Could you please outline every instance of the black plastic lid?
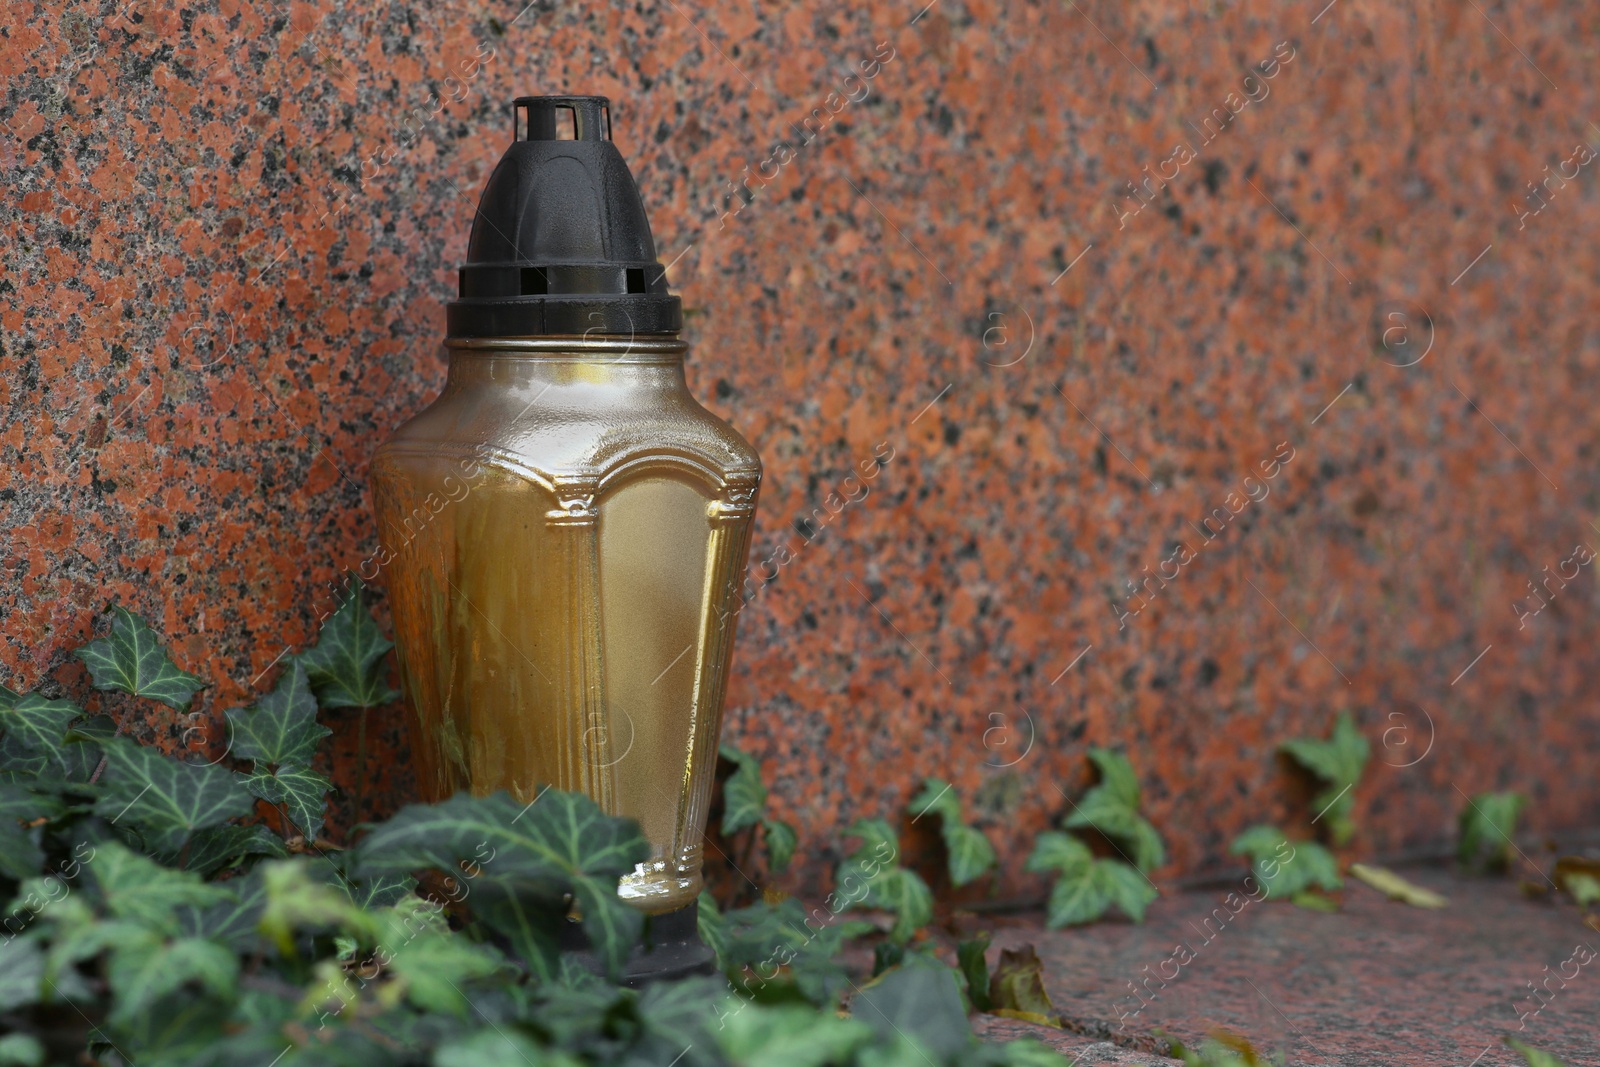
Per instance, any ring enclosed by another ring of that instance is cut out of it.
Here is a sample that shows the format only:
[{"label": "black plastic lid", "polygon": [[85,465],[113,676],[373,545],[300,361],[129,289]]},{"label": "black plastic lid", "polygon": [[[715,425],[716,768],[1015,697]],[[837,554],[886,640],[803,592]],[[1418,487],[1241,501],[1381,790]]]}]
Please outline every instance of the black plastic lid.
[{"label": "black plastic lid", "polygon": [[459,270],[459,297],[447,306],[447,330],[450,337],[667,334],[681,329],[681,301],[669,293],[639,191],[622,156],[610,139],[609,100],[596,96],[518,97],[513,103],[514,140],[485,185],[473,224],[467,261]]}]

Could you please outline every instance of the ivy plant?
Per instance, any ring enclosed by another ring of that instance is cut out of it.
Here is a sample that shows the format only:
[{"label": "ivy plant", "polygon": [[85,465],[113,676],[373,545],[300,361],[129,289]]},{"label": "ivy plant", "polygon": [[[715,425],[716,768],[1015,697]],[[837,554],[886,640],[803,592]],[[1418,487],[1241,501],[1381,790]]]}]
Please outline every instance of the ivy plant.
[{"label": "ivy plant", "polygon": [[1328,849],[1314,841],[1290,841],[1285,833],[1270,825],[1257,825],[1240,834],[1231,844],[1230,852],[1248,857],[1255,877],[1269,898],[1286,899],[1314,909],[1326,909],[1327,900],[1316,895],[1315,890],[1334,891],[1342,886],[1336,859]]},{"label": "ivy plant", "polygon": [[888,823],[880,819],[864,819],[856,822],[846,832],[847,837],[857,839],[861,844],[836,868],[834,896],[840,899],[843,907],[862,906],[892,912],[895,918],[888,937],[895,943],[904,945],[917,930],[929,924],[933,918],[933,895],[926,883],[915,871],[900,866],[898,837]]},{"label": "ivy plant", "polygon": [[[314,652],[291,658],[270,692],[226,714],[231,748],[211,765],[188,762],[139,745],[67,697],[0,692],[0,1065],[95,1064],[105,1067],[320,1067],[337,1063],[372,1067],[661,1067],[1064,1067],[1065,1060],[1035,1043],[983,1044],[974,1037],[961,1007],[955,971],[916,952],[861,987],[837,953],[865,924],[834,920],[851,902],[831,897],[826,912],[789,901],[722,915],[707,900],[701,926],[733,981],[710,975],[637,991],[612,981],[649,931],[649,920],[617,897],[617,879],[649,855],[636,822],[607,815],[583,795],[547,788],[528,801],[504,793],[407,806],[348,847],[323,839],[328,780],[312,770],[329,735],[317,712],[387,700],[382,656],[363,623],[346,616],[325,628]],[[89,661],[95,686],[182,709],[204,683],[172,662],[143,621],[121,610]],[[888,900],[894,855],[878,855],[883,835],[872,827],[854,869],[856,881]],[[562,950],[580,930],[591,951],[580,956]]]},{"label": "ivy plant", "polygon": [[1526,798],[1519,793],[1508,792],[1482,793],[1470,799],[1460,814],[1457,856],[1462,865],[1470,869],[1494,871],[1504,871],[1509,867],[1516,828],[1526,804]]},{"label": "ivy plant", "polygon": [[1343,712],[1338,717],[1328,739],[1301,738],[1284,742],[1281,747],[1294,761],[1321,781],[1325,787],[1311,799],[1317,811],[1316,821],[1326,820],[1330,842],[1337,847],[1348,844],[1356,829],[1351,813],[1354,806],[1355,790],[1370,756],[1370,744],[1356,727],[1350,712]]},{"label": "ivy plant", "polygon": [[1056,878],[1047,902],[1047,925],[1052,928],[1089,923],[1101,918],[1114,906],[1134,922],[1142,921],[1147,907],[1159,894],[1140,869],[1118,859],[1095,857],[1089,846],[1074,836],[1056,831],[1048,831],[1040,835],[1025,867],[1030,872],[1055,874]]},{"label": "ivy plant", "polygon": [[1092,829],[1119,845],[1125,857],[1142,872],[1150,872],[1166,862],[1163,840],[1153,826],[1140,812],[1141,792],[1134,769],[1126,757],[1110,749],[1090,748],[1089,757],[1099,773],[1099,781],[1078,801],[1073,803],[1062,824],[1066,828],[1079,830]]},{"label": "ivy plant", "polygon": [[767,854],[769,874],[782,874],[788,867],[798,843],[797,833],[792,824],[767,815],[769,794],[761,774],[759,761],[730,744],[724,743],[719,748],[720,756],[735,765],[735,770],[725,783],[723,792],[724,808],[720,831],[727,838],[759,825]]},{"label": "ivy plant", "polygon": [[1149,904],[1160,895],[1146,873],[1165,863],[1165,847],[1159,834],[1140,810],[1141,796],[1137,778],[1130,762],[1121,754],[1105,748],[1091,748],[1088,756],[1099,772],[1099,779],[1062,819],[1063,828],[1080,831],[1093,830],[1110,841],[1123,858],[1097,857],[1085,842],[1067,833],[1048,831],[1040,835],[1025,867],[1031,872],[1057,875],[1047,903],[1047,922],[1052,928],[1096,921],[1114,907],[1136,923],[1141,921]]},{"label": "ivy plant", "polygon": [[923,789],[910,803],[910,809],[915,812],[914,821],[930,814],[938,819],[947,859],[949,877],[952,884],[959,887],[970,883],[995,866],[997,861],[995,849],[983,832],[963,821],[961,800],[949,783],[931,777],[925,779]]}]

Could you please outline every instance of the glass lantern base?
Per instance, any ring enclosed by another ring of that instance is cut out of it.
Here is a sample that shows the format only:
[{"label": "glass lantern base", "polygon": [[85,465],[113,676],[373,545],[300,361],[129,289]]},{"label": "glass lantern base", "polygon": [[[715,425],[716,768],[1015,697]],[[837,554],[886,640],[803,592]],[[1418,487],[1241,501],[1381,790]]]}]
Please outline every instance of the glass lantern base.
[{"label": "glass lantern base", "polygon": [[[635,948],[623,968],[620,984],[635,988],[662,981],[672,981],[693,976],[713,975],[717,973],[715,954],[700,938],[698,932],[698,901],[683,908],[649,917],[644,942]],[[574,922],[568,924],[562,939],[562,952],[572,954],[587,970],[604,975],[604,968],[591,949],[580,925]]]}]

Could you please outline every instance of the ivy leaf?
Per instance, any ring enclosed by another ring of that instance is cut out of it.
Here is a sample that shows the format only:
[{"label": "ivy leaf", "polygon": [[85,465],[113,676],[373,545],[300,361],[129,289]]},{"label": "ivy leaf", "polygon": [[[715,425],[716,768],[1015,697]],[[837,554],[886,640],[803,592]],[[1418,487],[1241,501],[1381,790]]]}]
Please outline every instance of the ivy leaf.
[{"label": "ivy leaf", "polygon": [[28,776],[40,776],[48,772],[66,775],[80,762],[73,759],[78,746],[65,740],[72,721],[84,715],[82,709],[67,699],[48,699],[34,692],[21,695],[10,694],[8,707],[0,708],[0,729],[4,735],[0,742],[0,770],[12,771]]},{"label": "ivy leaf", "polygon": [[519,1031],[493,1026],[468,1035],[454,1037],[438,1046],[431,1061],[434,1067],[582,1067],[582,1062],[563,1052],[548,1049]]},{"label": "ivy leaf", "polygon": [[112,841],[103,841],[94,845],[92,853],[83,864],[92,872],[106,910],[116,917],[158,934],[176,937],[181,931],[179,908],[187,907],[203,909],[230,901],[235,896],[226,886],[207,884],[190,872],[169,869]]},{"label": "ivy leaf", "polygon": [[722,744],[719,749],[720,756],[735,764],[736,769],[725,782],[723,791],[724,807],[721,829],[723,836],[729,836],[757,824],[764,815],[769,792],[762,781],[759,764],[755,759],[729,744]]},{"label": "ivy leaf", "polygon": [[584,931],[608,975],[617,976],[634,946],[638,944],[643,931],[644,914],[624,901],[616,893],[616,880],[579,876],[574,881],[575,901],[583,919]]},{"label": "ivy leaf", "polygon": [[852,1016],[865,1022],[886,1042],[898,1035],[910,1036],[932,1055],[934,1063],[947,1063],[973,1043],[973,1037],[954,972],[946,965],[921,953],[913,952],[907,955],[904,962],[861,990],[850,1003]]},{"label": "ivy leaf", "polygon": [[262,868],[258,866],[246,874],[227,883],[228,894],[226,899],[179,905],[175,911],[179,935],[187,937],[203,937],[226,946],[239,955],[256,951],[261,944],[258,928],[267,900]]},{"label": "ivy leaf", "polygon": [[524,804],[502,791],[483,798],[460,794],[437,805],[409,805],[386,823],[374,828],[358,847],[351,871],[359,876],[401,873],[427,867],[454,872],[464,863],[479,867],[481,884],[499,883],[505,891],[526,895],[549,906],[571,892],[578,895],[586,935],[602,960],[619,961],[633,945],[620,942],[638,930],[617,908],[626,907],[615,894],[616,880],[649,856],[649,846],[635,821],[607,816],[584,795],[547,788],[533,803]]},{"label": "ivy leaf", "polygon": [[734,1067],[816,1067],[849,1062],[853,1052],[871,1040],[873,1031],[863,1022],[794,1005],[770,1007],[739,1002],[731,1006],[721,1018],[725,1024],[715,1034],[722,1051]]},{"label": "ivy leaf", "polygon": [[76,655],[89,668],[95,688],[105,691],[118,690],[137,696],[154,699],[179,711],[186,710],[194,694],[206,684],[202,679],[178,668],[170,659],[153,630],[140,618],[120,606],[114,606],[111,634],[77,650]]},{"label": "ivy leaf", "polygon": [[0,1012],[6,1012],[39,1001],[46,963],[43,951],[38,941],[31,937],[9,939],[5,947],[5,966],[0,967]]},{"label": "ivy leaf", "polygon": [[990,935],[984,931],[976,938],[958,943],[957,949],[958,966],[966,983],[968,997],[974,1010],[987,1013],[993,1006],[989,993],[990,979],[986,956],[990,943]]},{"label": "ivy leaf", "polygon": [[1131,854],[1130,859],[1142,871],[1148,872],[1162,865],[1166,858],[1163,842],[1155,829],[1138,811],[1140,791],[1131,764],[1121,755],[1108,749],[1092,748],[1089,756],[1100,771],[1101,781],[1089,790],[1062,822],[1065,827],[1077,829],[1091,828],[1126,847]]},{"label": "ivy leaf", "polygon": [[20,824],[42,818],[54,818],[61,814],[63,807],[59,800],[39,794],[15,784],[0,783],[0,874],[21,881],[39,874],[44,867],[45,857],[36,839],[38,834]]},{"label": "ivy leaf", "polygon": [[869,922],[818,922],[818,916],[790,896],[774,906],[763,901],[746,908],[719,913],[708,895],[702,895],[700,906],[700,930],[717,955],[723,972],[753,995],[757,990],[744,978],[747,967],[755,973],[760,988],[767,987],[774,971],[786,965],[795,992],[816,1006],[833,1005],[849,982],[848,974],[836,958],[845,940],[874,929]]},{"label": "ivy leaf", "polygon": [[480,922],[505,938],[511,949],[523,962],[532,976],[543,982],[555,980],[561,973],[561,934],[568,921],[561,901],[536,897],[499,884],[489,884],[475,888],[472,900],[472,913]]},{"label": "ivy leaf", "polygon": [[374,617],[364,604],[364,588],[358,580],[351,588],[337,610],[321,627],[316,645],[297,657],[304,668],[318,703],[325,709],[347,707],[374,708],[393,702],[400,695],[387,686],[384,658],[394,644],[383,636]]},{"label": "ivy leaf", "polygon": [[[246,824],[227,824],[196,831],[189,840],[184,869],[206,877],[234,865],[251,856],[287,857],[288,853],[282,841],[265,826],[258,823]],[[163,863],[176,866],[179,857],[177,853],[160,856]]]},{"label": "ivy leaf", "polygon": [[995,865],[997,861],[995,850],[985,835],[979,829],[957,823],[953,825],[946,824],[942,831],[948,855],[950,877],[954,885],[963,886],[973,881]]},{"label": "ivy leaf", "polygon": [[1507,1035],[1504,1039],[1507,1046],[1519,1055],[1528,1067],[1568,1067],[1565,1063],[1554,1055],[1532,1047]]},{"label": "ivy leaf", "polygon": [[286,808],[289,820],[307,840],[315,840],[322,830],[327,796],[332,787],[331,781],[321,774],[308,768],[292,768],[281,768],[275,772],[257,771],[242,780],[244,788],[253,796],[273,804],[282,804]]},{"label": "ivy leaf", "polygon": [[880,819],[860,819],[846,831],[847,836],[858,838],[862,845],[841,863],[836,872],[836,895],[842,898],[841,911],[857,903],[895,912],[896,918],[890,933],[891,940],[904,944],[917,929],[932,921],[932,895],[925,882],[915,872],[898,867],[898,837],[888,823]]},{"label": "ivy leaf", "polygon": [[1089,847],[1076,837],[1056,831],[1046,831],[1037,837],[1034,850],[1024,866],[1027,871],[1035,873],[1059,872],[1065,874],[1073,874],[1092,865],[1094,857]]},{"label": "ivy leaf", "polygon": [[727,922],[709,891],[702,890],[697,900],[697,931],[703,943],[712,950],[716,958],[718,969],[727,972],[730,968],[728,944]]},{"label": "ivy leaf", "polygon": [[122,1024],[143,1017],[156,1002],[192,983],[223,998],[231,996],[240,970],[240,958],[225,947],[212,941],[195,938],[168,940],[152,932],[144,931],[136,935],[119,937],[112,951],[107,969],[107,979],[115,995],[115,1003],[109,1017],[113,1023]]},{"label": "ivy leaf", "polygon": [[951,881],[956,887],[968,884],[996,864],[997,858],[992,845],[981,831],[964,823],[960,799],[949,784],[937,778],[927,778],[921,793],[910,802],[910,809],[918,813],[912,821],[930,813],[939,818]]},{"label": "ivy leaf", "polygon": [[158,853],[176,854],[195,831],[219,825],[253,811],[253,801],[234,773],[219,767],[183,763],[121,738],[110,739],[103,748],[107,759],[106,790],[95,806],[95,811],[117,825],[132,825],[143,837],[145,846]]},{"label": "ivy leaf", "polygon": [[1107,893],[1112,903],[1135,923],[1142,922],[1148,905],[1158,897],[1158,892],[1145,875],[1135,867],[1116,859],[1101,859],[1096,862],[1095,868],[1097,876],[1107,886]]},{"label": "ivy leaf", "polygon": [[1088,756],[1100,773],[1101,778],[1098,787],[1127,808],[1137,810],[1141,804],[1140,790],[1136,775],[1129,760],[1117,751],[1092,746]]},{"label": "ivy leaf", "polygon": [[873,881],[867,900],[869,906],[893,911],[896,917],[889,933],[890,940],[903,944],[920,928],[929,924],[933,918],[933,896],[928,886],[916,872],[903,868],[896,868]]},{"label": "ivy leaf", "polygon": [[1458,858],[1466,867],[1490,870],[1505,870],[1509,865],[1516,826],[1527,801],[1520,793],[1509,792],[1483,793],[1471,799],[1461,813]]},{"label": "ivy leaf", "polygon": [[1146,908],[1159,895],[1146,877],[1134,867],[1116,859],[1097,859],[1083,842],[1067,834],[1048,832],[1040,835],[1026,865],[1027,870],[1038,873],[1059,872],[1047,905],[1047,924],[1052,928],[1091,922],[1101,917],[1114,905],[1135,922],[1142,921]]},{"label": "ivy leaf", "polygon": [[1101,918],[1110,907],[1111,899],[1105,880],[1097,875],[1097,864],[1092,863],[1086,867],[1062,873],[1053,886],[1047,903],[1047,925],[1051,928],[1089,923]]},{"label": "ivy leaf", "polygon": [[43,1067],[46,1061],[46,1049],[42,1042],[34,1036],[20,1032],[0,1036],[0,1067]]},{"label": "ivy leaf", "polygon": [[1236,838],[1230,847],[1232,853],[1247,856],[1251,861],[1252,871],[1269,897],[1291,899],[1313,888],[1336,890],[1342,885],[1335,856],[1322,846],[1309,840],[1290,843],[1283,832],[1271,826],[1258,825],[1247,830]]},{"label": "ivy leaf", "polygon": [[961,803],[952,786],[941,779],[930,777],[925,779],[922,791],[912,798],[908,805],[909,809],[916,812],[913,821],[927,815],[934,815],[945,821],[960,823],[961,819]]},{"label": "ivy leaf", "polygon": [[306,669],[300,661],[295,661],[279,680],[273,691],[259,700],[252,708],[235,708],[224,712],[232,730],[231,753],[237,757],[255,761],[260,771],[271,767],[310,767],[318,744],[332,732],[317,722],[318,705],[309,685]]},{"label": "ivy leaf", "polygon": [[381,921],[385,929],[379,945],[387,968],[403,983],[408,1000],[423,1010],[464,1016],[470,1004],[462,986],[494,974],[503,967],[501,956],[451,932],[439,906],[418,897],[413,897],[382,914]]},{"label": "ivy leaf", "polygon": [[1346,844],[1354,834],[1355,825],[1351,815],[1354,804],[1354,788],[1361,776],[1370,754],[1369,743],[1356,727],[1349,712],[1342,712],[1328,740],[1305,738],[1288,741],[1281,746],[1294,760],[1325,783],[1326,788],[1311,799],[1318,812],[1317,821],[1327,818],[1330,837],[1335,846]]},{"label": "ivy leaf", "polygon": [[762,820],[765,847],[767,851],[769,872],[774,875],[781,874],[788,868],[798,844],[797,832],[790,824],[781,820],[768,818]]}]

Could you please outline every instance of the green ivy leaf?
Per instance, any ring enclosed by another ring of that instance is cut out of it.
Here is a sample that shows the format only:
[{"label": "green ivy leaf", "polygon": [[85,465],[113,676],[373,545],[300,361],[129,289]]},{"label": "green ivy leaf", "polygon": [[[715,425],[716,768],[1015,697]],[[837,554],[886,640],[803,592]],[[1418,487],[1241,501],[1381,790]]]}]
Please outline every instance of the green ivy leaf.
[{"label": "green ivy leaf", "polygon": [[1131,764],[1120,754],[1106,749],[1092,748],[1089,756],[1100,771],[1101,780],[1085,794],[1063,821],[1065,827],[1079,829],[1091,828],[1128,849],[1132,862],[1142,871],[1148,872],[1162,865],[1166,860],[1163,842],[1155,829],[1138,811],[1140,791]]},{"label": "green ivy leaf", "polygon": [[18,881],[37,875],[44,869],[45,857],[37,841],[37,833],[21,825],[41,818],[55,818],[63,812],[63,805],[55,798],[39,794],[16,784],[0,783],[0,873]]},{"label": "green ivy leaf", "polygon": [[120,606],[114,606],[112,631],[109,637],[97,639],[74,654],[88,666],[95,688],[105,691],[119,690],[133,695],[157,700],[179,711],[186,710],[194,694],[206,684],[202,679],[178,668],[170,659],[153,630],[140,618]]},{"label": "green ivy leaf", "polygon": [[871,1026],[881,1040],[892,1040],[896,1034],[910,1036],[932,1055],[934,1062],[948,1062],[973,1043],[973,1036],[954,971],[937,960],[917,952],[911,952],[900,966],[891,969],[856,995],[850,1005],[852,1016]]},{"label": "green ivy leaf", "polygon": [[788,868],[798,844],[798,835],[793,826],[781,820],[768,818],[762,820],[765,847],[767,851],[769,873],[773,875],[781,874]]},{"label": "green ivy leaf", "polygon": [[497,973],[504,963],[497,953],[452,934],[439,906],[413,896],[398,906],[379,913],[383,932],[379,943],[387,968],[403,983],[407,998],[421,1010],[466,1016],[470,1005],[464,986]]},{"label": "green ivy leaf", "polygon": [[1100,773],[1099,787],[1125,807],[1137,810],[1141,802],[1138,780],[1130,761],[1123,755],[1113,750],[1091,746],[1089,757]]},{"label": "green ivy leaf", "polygon": [[517,891],[515,887],[492,883],[475,887],[471,901],[472,913],[480,922],[505,938],[511,949],[522,961],[533,976],[540,981],[552,981],[560,977],[562,958],[560,954],[563,929],[568,922],[562,901]]},{"label": "green ivy leaf", "polygon": [[908,808],[915,813],[913,821],[927,815],[934,815],[944,821],[960,823],[961,819],[961,801],[950,784],[938,778],[929,777],[924,780],[923,790],[909,801]]},{"label": "green ivy leaf", "polygon": [[993,1006],[989,994],[990,978],[986,955],[991,939],[989,933],[983,932],[976,938],[958,943],[957,948],[958,965],[966,984],[968,998],[974,1010],[987,1013]]},{"label": "green ivy leaf", "polygon": [[309,685],[306,668],[297,660],[283,674],[272,692],[262,698],[251,708],[233,708],[224,713],[232,729],[231,754],[238,758],[254,760],[259,770],[275,767],[310,767],[319,743],[332,732],[317,722],[318,705]]},{"label": "green ivy leaf", "polygon": [[225,947],[212,941],[195,938],[167,939],[152,932],[145,931],[137,934],[119,936],[112,950],[107,968],[107,979],[116,998],[109,1018],[113,1024],[125,1024],[146,1015],[155,1003],[192,983],[221,997],[231,997],[240,969],[240,958]]},{"label": "green ivy leaf", "polygon": [[1290,899],[1311,889],[1336,890],[1342,885],[1335,856],[1322,846],[1310,841],[1290,842],[1282,831],[1270,826],[1258,825],[1247,830],[1236,838],[1230,847],[1232,853],[1247,856],[1251,861],[1252,871],[1268,896],[1281,899]]},{"label": "green ivy leaf", "polygon": [[759,762],[730,744],[722,744],[719,750],[720,755],[734,764],[736,769],[725,782],[723,791],[724,811],[720,830],[724,836],[729,836],[759,823],[765,812],[769,792],[762,781]]},{"label": "green ivy leaf", "polygon": [[387,686],[384,658],[394,644],[383,636],[374,617],[364,604],[363,587],[358,580],[350,589],[337,610],[321,627],[316,645],[297,657],[303,665],[318,702],[324,709],[347,707],[371,708],[383,706],[397,699],[399,694]]},{"label": "green ivy leaf", "polygon": [[928,886],[916,872],[903,868],[895,868],[871,882],[871,889],[867,898],[867,905],[894,912],[896,917],[888,936],[897,943],[905,943],[919,929],[933,920],[933,896]]},{"label": "green ivy leaf", "polygon": [[34,692],[21,695],[11,694],[8,707],[0,708],[0,769],[26,776],[53,774],[70,775],[82,761],[75,759],[79,745],[65,740],[71,724],[85,713],[78,706],[66,699],[48,699]]},{"label": "green ivy leaf", "polygon": [[517,1030],[494,1026],[463,1036],[453,1038],[441,1044],[433,1054],[432,1067],[583,1067],[582,1061],[560,1051],[549,1049]]},{"label": "green ivy leaf", "polygon": [[642,935],[644,914],[617,897],[617,879],[576,876],[573,883],[575,900],[582,916],[584,931],[608,975],[618,975],[632,950]]},{"label": "green ivy leaf", "polygon": [[32,1035],[21,1033],[14,1033],[0,1037],[0,1067],[43,1067],[46,1061],[46,1049],[42,1042]]},{"label": "green ivy leaf", "polygon": [[1146,908],[1157,896],[1157,892],[1137,869],[1119,860],[1111,859],[1096,859],[1086,866],[1079,866],[1063,871],[1053,887],[1047,907],[1047,923],[1051,928],[1088,923],[1101,918],[1114,905],[1135,922],[1142,921]]},{"label": "green ivy leaf", "polygon": [[978,829],[957,823],[945,825],[942,831],[948,854],[949,870],[952,883],[957,886],[966,885],[982,875],[997,863],[995,850],[985,835]]},{"label": "green ivy leaf", "polygon": [[1096,875],[1104,881],[1111,902],[1136,924],[1142,922],[1147,908],[1158,896],[1158,892],[1145,875],[1135,867],[1116,859],[1101,859],[1096,862]]},{"label": "green ivy leaf", "polygon": [[1504,1038],[1506,1045],[1519,1055],[1528,1067],[1568,1067],[1565,1063],[1554,1055],[1532,1047],[1508,1036]]},{"label": "green ivy leaf", "polygon": [[95,844],[84,865],[92,873],[105,908],[112,915],[163,936],[178,936],[182,931],[180,909],[185,907],[202,909],[229,902],[235,896],[227,886],[207,884],[193,873],[169,869],[112,841],[103,841]]},{"label": "green ivy leaf", "polygon": [[939,778],[926,778],[923,790],[910,802],[909,809],[917,813],[913,821],[931,813],[939,819],[942,839],[946,850],[949,875],[954,886],[966,885],[994,866],[997,860],[993,847],[983,832],[963,822],[961,800],[949,784]]},{"label": "green ivy leaf", "polygon": [[241,785],[238,776],[222,768],[183,763],[117,737],[104,745],[107,762],[105,794],[96,802],[95,812],[110,819],[114,825],[134,827],[142,836],[147,847],[158,853],[177,854],[194,831],[220,825],[235,817],[247,815],[254,809],[251,796]]},{"label": "green ivy leaf", "polygon": [[352,872],[360,876],[401,873],[427,867],[454,872],[464,863],[479,867],[478,884],[500,883],[504,890],[552,906],[570,892],[578,894],[585,930],[596,953],[603,960],[619,962],[633,946],[620,942],[639,928],[617,909],[628,907],[615,896],[615,881],[649,856],[649,846],[634,820],[607,817],[592,800],[581,794],[548,789],[531,804],[522,804],[503,791],[483,798],[461,794],[439,804],[407,806],[388,822],[373,829],[357,848]]},{"label": "green ivy leaf", "polygon": [[1285,742],[1281,747],[1298,763],[1325,783],[1326,788],[1311,799],[1318,813],[1317,821],[1327,820],[1331,840],[1336,845],[1346,844],[1354,834],[1355,825],[1351,815],[1354,805],[1354,787],[1358,783],[1370,754],[1369,743],[1356,727],[1349,712],[1342,712],[1338,718],[1329,739],[1302,738]]},{"label": "green ivy leaf", "polygon": [[[288,853],[282,841],[263,824],[227,824],[196,831],[189,840],[184,869],[207,877],[234,865],[251,856],[287,857]],[[160,856],[163,863],[177,865],[179,853]]]},{"label": "green ivy leaf", "polygon": [[848,1062],[853,1052],[871,1040],[873,1032],[865,1023],[795,1005],[769,1007],[739,1001],[726,1008],[720,1016],[724,1025],[714,1034],[732,1067],[815,1067]]},{"label": "green ivy leaf", "polygon": [[730,970],[728,946],[727,921],[709,891],[702,890],[697,900],[697,931],[702,940],[713,952],[716,957],[718,969],[725,972]]},{"label": "green ivy leaf", "polygon": [[320,773],[308,768],[292,768],[281,768],[275,772],[258,771],[242,779],[244,788],[253,796],[285,807],[290,821],[307,840],[315,840],[322,830],[327,796],[332,787],[331,781]]},{"label": "green ivy leaf", "polygon": [[1074,874],[1092,865],[1094,857],[1089,847],[1076,837],[1056,831],[1046,831],[1037,837],[1034,849],[1025,865],[1027,871],[1035,873],[1059,872],[1065,874]]},{"label": "green ivy leaf", "polygon": [[0,1013],[39,1002],[46,963],[44,953],[38,941],[30,936],[12,938],[5,946],[5,965],[0,967]]},{"label": "green ivy leaf", "polygon": [[[752,995],[766,991],[779,967],[786,967],[794,991],[816,1006],[835,1005],[840,992],[849,984],[849,975],[836,959],[845,940],[873,930],[872,924],[860,921],[837,921],[831,913],[808,910],[792,896],[773,906],[764,901],[721,914],[708,895],[702,894],[700,906],[700,930],[717,955],[723,972]],[[746,968],[755,973],[756,983],[746,980]]]},{"label": "green ivy leaf", "polygon": [[1515,792],[1508,792],[1483,793],[1471,798],[1460,814],[1460,833],[1458,845],[1458,857],[1461,863],[1470,868],[1481,867],[1488,870],[1504,870],[1509,866],[1516,828],[1527,799]]},{"label": "green ivy leaf", "polygon": [[241,955],[257,951],[262,943],[257,930],[267,902],[266,888],[262,868],[258,866],[247,873],[226,883],[226,888],[230,891],[225,899],[180,905],[175,910],[180,936],[202,937],[226,946],[234,952]]}]

